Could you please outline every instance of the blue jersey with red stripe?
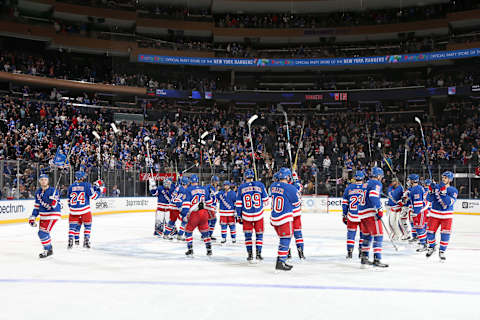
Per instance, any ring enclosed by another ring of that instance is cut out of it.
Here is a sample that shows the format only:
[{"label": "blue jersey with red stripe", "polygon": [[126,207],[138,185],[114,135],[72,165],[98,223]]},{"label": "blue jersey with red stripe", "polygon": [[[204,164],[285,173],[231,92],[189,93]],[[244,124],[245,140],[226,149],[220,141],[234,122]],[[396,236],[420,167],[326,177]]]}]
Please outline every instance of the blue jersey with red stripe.
[{"label": "blue jersey with red stripe", "polygon": [[216,196],[218,192],[216,189],[216,187],[210,184],[206,186],[207,190],[209,191],[212,202],[212,206],[216,208],[217,204],[218,204],[218,200]]},{"label": "blue jersey with red stripe", "polygon": [[216,197],[218,201],[219,205],[219,212],[220,216],[233,216],[235,215],[235,211],[236,193],[231,190],[227,191],[223,190],[218,193]]},{"label": "blue jersey with red stripe", "polygon": [[171,196],[171,208],[175,210],[181,210],[183,200],[185,199],[186,189],[186,188],[181,185],[179,185],[174,188],[172,193]]},{"label": "blue jersey with red stripe", "polygon": [[455,187],[447,186],[442,183],[436,184],[433,188],[433,192],[429,194],[428,199],[432,204],[429,215],[429,217],[433,217],[441,219],[445,219],[452,218],[454,208],[454,204],[456,201],[458,195],[458,191]]},{"label": "blue jersey with red stripe", "polygon": [[401,199],[404,192],[403,187],[400,185],[396,186],[398,187],[393,187],[393,185],[390,185],[387,190],[387,193],[389,197],[387,203],[388,206],[394,207],[398,206],[398,203]]},{"label": "blue jersey with red stripe", "polygon": [[348,185],[344,192],[342,201],[342,205],[343,215],[347,216],[350,221],[355,222],[359,222],[360,220],[358,216],[358,208],[364,197],[363,183],[353,183]]},{"label": "blue jersey with red stripe", "polygon": [[61,208],[59,198],[59,194],[57,190],[52,187],[48,187],[46,190],[38,189],[35,194],[35,199],[34,208],[32,214],[34,217],[40,216],[40,220],[58,220],[61,216]]},{"label": "blue jersey with red stripe", "polygon": [[372,217],[376,215],[378,210],[381,209],[380,195],[382,191],[382,183],[377,180],[372,179],[365,183],[362,188],[364,193],[364,201],[360,203],[359,209],[358,214],[359,212],[359,218],[362,219]]},{"label": "blue jersey with red stripe", "polygon": [[281,182],[275,182],[271,185],[270,189],[272,204],[271,218],[271,222],[273,226],[277,226],[282,225],[288,222],[293,222],[293,218],[295,211],[299,212],[301,209],[301,202],[298,189],[293,185],[287,183]]},{"label": "blue jersey with red stripe", "polygon": [[70,209],[70,214],[75,215],[79,215],[91,212],[90,200],[94,200],[100,197],[100,190],[97,188],[94,189],[90,183],[86,182],[74,182],[68,189],[67,196],[69,200],[68,204]]},{"label": "blue jersey with red stripe", "polygon": [[250,182],[246,182],[240,185],[238,189],[235,203],[237,215],[242,217],[245,221],[257,221],[262,219],[263,217],[264,206],[267,204],[268,198],[267,192],[265,187],[263,183],[258,181],[254,181]]},{"label": "blue jersey with red stripe", "polygon": [[181,213],[182,217],[186,216],[191,212],[198,211],[198,203],[204,203],[204,208],[208,210],[212,210],[212,200],[209,192],[207,188],[199,185],[190,185],[186,190],[185,194],[185,198],[182,202],[182,209]]},{"label": "blue jersey with red stripe", "polygon": [[408,202],[410,206],[411,204],[413,216],[414,215],[415,216],[420,213],[425,211],[427,209],[426,204],[424,200],[425,191],[423,187],[419,185],[416,185],[408,189]]},{"label": "blue jersey with red stripe", "polygon": [[173,187],[171,186],[170,188],[166,188],[162,185],[153,190],[150,190],[152,196],[156,196],[157,198],[157,209],[165,210],[169,210],[171,207],[171,196],[173,191]]}]

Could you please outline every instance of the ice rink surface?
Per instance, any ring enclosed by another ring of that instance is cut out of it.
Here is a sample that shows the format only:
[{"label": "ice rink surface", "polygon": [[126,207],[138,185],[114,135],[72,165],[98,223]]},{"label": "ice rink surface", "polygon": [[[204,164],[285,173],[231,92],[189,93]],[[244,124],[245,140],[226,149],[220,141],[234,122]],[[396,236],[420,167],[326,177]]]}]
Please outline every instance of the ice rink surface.
[{"label": "ice rink surface", "polygon": [[[205,248],[197,233],[194,241],[195,259],[185,258],[186,243],[153,238],[153,214],[137,213],[93,217],[92,249],[76,248],[66,251],[68,221],[60,220],[53,230],[54,257],[42,262],[37,257],[41,249],[36,230],[26,224],[0,225],[0,291],[0,319],[157,319],[165,318],[186,319],[412,319],[480,319],[480,230],[480,216],[454,216],[453,234],[445,263],[440,263],[437,254],[427,260],[424,255],[414,252],[413,246],[401,243],[397,253],[386,240],[383,260],[391,266],[386,269],[360,269],[358,257],[348,264],[345,259],[346,228],[338,215],[303,215],[306,261],[299,263],[295,258],[293,272],[274,273],[274,262],[276,258],[277,240],[272,227],[266,226],[263,254],[266,260],[261,264],[247,265],[242,231],[236,245],[215,244],[213,258],[205,257]],[[220,233],[217,225],[216,234],[218,239]]]}]

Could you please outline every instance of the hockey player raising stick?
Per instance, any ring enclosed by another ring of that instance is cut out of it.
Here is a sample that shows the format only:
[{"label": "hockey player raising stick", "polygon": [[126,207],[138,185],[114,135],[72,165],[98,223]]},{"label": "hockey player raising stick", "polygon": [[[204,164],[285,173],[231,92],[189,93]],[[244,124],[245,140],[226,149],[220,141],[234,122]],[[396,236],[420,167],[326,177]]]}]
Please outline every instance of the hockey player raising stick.
[{"label": "hockey player raising stick", "polygon": [[40,187],[35,194],[35,202],[33,212],[29,219],[29,223],[32,227],[36,227],[36,217],[40,216],[40,221],[38,235],[45,251],[39,254],[39,258],[47,258],[53,254],[53,248],[52,248],[50,232],[55,224],[61,217],[61,209],[58,192],[54,187],[50,187],[48,175],[42,173],[39,178]]},{"label": "hockey player raising stick", "polygon": [[219,208],[220,220],[222,239],[221,243],[223,244],[226,243],[227,235],[227,227],[229,227],[232,241],[232,243],[236,243],[236,236],[235,213],[235,208],[236,196],[235,192],[231,190],[231,185],[230,181],[226,180],[223,185],[224,185],[224,190],[220,191],[217,195],[217,199],[219,203]]},{"label": "hockey player raising stick", "polygon": [[[165,222],[168,217],[169,220],[169,215],[171,199],[171,195],[173,190],[171,190],[172,181],[169,179],[165,179],[162,185],[157,187],[154,180],[150,178],[149,183],[149,187],[151,195],[157,197],[157,209],[155,217],[155,225],[154,236],[161,237],[164,231]],[[169,236],[166,234],[165,239]]]},{"label": "hockey player raising stick", "polygon": [[[363,185],[363,189],[364,195],[363,200],[360,204],[359,209],[359,217],[361,221],[361,230],[364,235],[364,240],[362,244],[362,255],[361,262],[362,266],[371,265],[378,267],[388,267],[388,265],[381,262],[382,254],[383,232],[382,224],[381,220],[383,215],[383,211],[380,200],[380,195],[382,191],[382,184],[381,180],[384,174],[382,169],[378,167],[373,167],[371,170],[371,178],[367,183]],[[374,259],[373,263],[369,261],[369,252],[372,240],[373,238],[373,243]]]},{"label": "hockey player raising stick", "polygon": [[243,229],[245,237],[245,243],[247,251],[247,261],[253,264],[253,254],[252,250],[253,246],[253,230],[255,230],[256,236],[256,260],[260,261],[263,260],[261,253],[263,245],[264,219],[263,217],[264,209],[268,201],[268,196],[264,184],[259,181],[254,181],[255,174],[252,169],[247,169],[244,173],[245,182],[240,185],[237,192],[236,203],[235,203],[238,222],[243,224]]},{"label": "hockey player raising stick", "polygon": [[277,174],[278,182],[274,182],[270,187],[272,204],[271,223],[280,239],[279,240],[278,256],[275,269],[278,270],[288,271],[292,269],[292,266],[286,263],[286,261],[293,232],[293,218],[294,212],[300,210],[301,202],[299,197],[299,193],[296,187],[288,183],[291,176],[290,170],[286,168],[281,168]]},{"label": "hockey player raising stick", "polygon": [[442,174],[442,182],[438,184],[433,183],[430,185],[428,199],[432,204],[429,216],[427,236],[428,248],[426,255],[428,258],[434,253],[436,246],[436,232],[440,226],[441,229],[441,234],[439,256],[442,261],[446,260],[445,254],[450,238],[451,229],[454,204],[457,198],[458,190],[454,187],[450,185],[454,177],[452,172],[447,171]]},{"label": "hockey player raising stick", "polygon": [[[360,226],[360,220],[358,214],[358,206],[364,201],[363,182],[365,176],[364,172],[359,170],[354,175],[355,182],[348,185],[344,192],[342,203],[343,217],[343,221],[347,227],[347,259],[352,259],[355,242],[355,238],[357,230]],[[361,257],[363,238],[363,234],[360,230],[359,243],[359,257]]]},{"label": "hockey player raising stick", "polygon": [[209,221],[210,215],[209,210],[211,210],[212,201],[207,188],[198,185],[199,179],[197,175],[193,174],[190,178],[191,185],[187,188],[185,198],[182,204],[182,209],[181,213],[183,220],[187,222],[185,235],[187,243],[187,249],[186,256],[193,257],[193,231],[198,228],[206,247],[208,257],[212,255],[212,248],[209,230],[208,219]]},{"label": "hockey player raising stick", "polygon": [[68,249],[72,249],[75,240],[75,244],[79,246],[79,235],[82,222],[84,226],[84,242],[83,246],[86,248],[91,248],[90,239],[92,216],[90,204],[90,200],[94,200],[100,197],[105,187],[99,187],[104,184],[99,180],[95,183],[95,188],[89,183],[84,181],[86,177],[85,171],[76,171],[75,176],[76,181],[73,184],[69,186],[67,195],[68,199],[68,205],[70,210],[69,219],[69,226]]}]

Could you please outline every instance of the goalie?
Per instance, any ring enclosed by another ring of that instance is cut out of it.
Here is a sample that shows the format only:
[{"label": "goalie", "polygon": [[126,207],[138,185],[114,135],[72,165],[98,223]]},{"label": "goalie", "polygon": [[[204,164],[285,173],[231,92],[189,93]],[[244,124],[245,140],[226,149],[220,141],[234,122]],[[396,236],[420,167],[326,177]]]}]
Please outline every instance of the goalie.
[{"label": "goalie", "polygon": [[[386,210],[388,215],[388,220],[390,232],[392,235],[393,240],[398,240],[402,238],[407,234],[409,234],[409,229],[406,230],[402,222],[402,218],[405,214],[405,210],[402,210],[401,201],[404,194],[404,189],[400,184],[399,180],[395,178],[387,189],[388,199],[386,206]],[[408,218],[408,212],[406,212],[407,216]]]}]

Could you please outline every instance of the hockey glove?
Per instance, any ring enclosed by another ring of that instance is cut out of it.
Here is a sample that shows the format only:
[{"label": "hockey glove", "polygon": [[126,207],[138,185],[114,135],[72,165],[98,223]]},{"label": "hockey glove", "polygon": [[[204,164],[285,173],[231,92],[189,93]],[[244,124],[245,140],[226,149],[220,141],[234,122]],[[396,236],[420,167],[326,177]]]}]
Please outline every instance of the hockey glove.
[{"label": "hockey glove", "polygon": [[36,217],[32,215],[32,216],[29,217],[28,222],[31,225],[29,226],[35,227],[37,226],[36,221],[35,223]]},{"label": "hockey glove", "polygon": [[342,220],[345,225],[347,225],[347,215],[343,215]]},{"label": "hockey glove", "polygon": [[383,216],[383,212],[380,208],[378,211],[377,209],[377,212],[376,217],[375,215],[376,220],[381,220]]},{"label": "hockey glove", "polygon": [[237,216],[237,223],[242,224],[243,224],[243,220],[241,216]]},{"label": "hockey glove", "polygon": [[198,210],[203,210],[204,208],[204,203],[202,202],[201,201],[198,205]]}]

